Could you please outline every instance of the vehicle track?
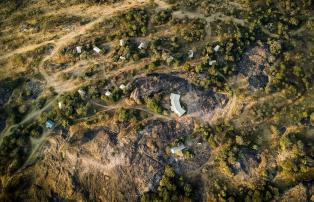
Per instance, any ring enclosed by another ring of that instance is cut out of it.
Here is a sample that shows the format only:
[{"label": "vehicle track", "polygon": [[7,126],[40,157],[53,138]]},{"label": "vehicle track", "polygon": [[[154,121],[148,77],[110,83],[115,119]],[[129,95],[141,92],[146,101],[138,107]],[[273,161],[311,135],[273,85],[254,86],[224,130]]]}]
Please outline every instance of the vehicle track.
[{"label": "vehicle track", "polygon": [[[56,91],[57,95],[48,103],[42,108],[34,111],[27,115],[21,122],[8,127],[3,131],[0,137],[0,145],[4,137],[11,134],[13,129],[19,126],[36,118],[43,112],[49,108],[63,93],[73,90],[80,86],[75,86],[67,87],[61,82],[53,75],[49,75],[44,68],[44,63],[54,56],[63,48],[68,44],[74,41],[78,36],[82,35],[93,28],[97,24],[102,22],[106,19],[118,13],[118,12],[128,10],[136,7],[141,6],[145,3],[149,3],[149,0],[132,0],[110,6],[103,10],[99,18],[85,25],[81,26],[73,31],[61,37],[57,40],[52,41],[48,41],[38,44],[31,45],[17,49],[7,54],[0,57],[0,59],[5,59],[16,54],[24,53],[30,51],[47,44],[52,43],[54,47],[53,51],[42,59],[38,66],[38,70],[44,78],[47,84],[47,88],[52,87]],[[40,147],[47,138],[42,138],[40,142],[39,140],[36,145],[33,145],[32,154],[29,160],[35,157],[37,151],[39,151]],[[134,65],[123,69],[112,72],[110,75],[114,76],[126,71],[139,67]]]}]

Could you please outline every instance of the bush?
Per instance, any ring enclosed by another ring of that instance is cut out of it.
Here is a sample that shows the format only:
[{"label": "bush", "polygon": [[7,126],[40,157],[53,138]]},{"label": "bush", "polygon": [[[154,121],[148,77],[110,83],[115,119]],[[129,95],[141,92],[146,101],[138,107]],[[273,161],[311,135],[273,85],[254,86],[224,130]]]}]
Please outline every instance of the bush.
[{"label": "bush", "polygon": [[167,9],[169,10],[164,10],[160,11],[153,16],[152,17],[152,23],[156,25],[161,25],[166,23],[170,21],[172,17],[172,10]]},{"label": "bush", "polygon": [[31,137],[35,138],[39,138],[42,134],[43,130],[43,128],[37,125],[36,125],[31,129],[30,133]]},{"label": "bush", "polygon": [[126,13],[123,13],[122,15],[115,18],[115,24],[119,31],[116,33],[118,38],[134,37],[143,36],[147,35],[148,31],[147,28],[149,17],[148,12],[143,8],[136,8],[138,9],[133,9]]},{"label": "bush", "polygon": [[277,55],[281,53],[281,48],[282,50],[281,43],[278,41],[272,40],[268,40],[268,43],[270,51],[272,54]]},{"label": "bush", "polygon": [[123,94],[123,91],[120,89],[117,88],[113,90],[111,97],[114,102],[116,102],[120,100]]},{"label": "bush", "polygon": [[4,137],[2,142],[0,146],[0,162],[1,160],[0,169],[0,175],[7,173],[7,172],[12,173],[19,169],[23,164],[25,160],[26,160],[31,148],[31,144],[27,131],[24,131],[17,129],[10,135]]},{"label": "bush", "polygon": [[161,114],[163,113],[163,109],[159,102],[158,98],[151,98],[147,97],[146,99],[145,97],[145,102],[148,109],[156,113]]},{"label": "bush", "polygon": [[192,186],[184,181],[183,177],[177,175],[174,170],[171,166],[167,165],[165,168],[164,172],[159,183],[158,192],[150,192],[144,193],[141,197],[141,202],[158,201],[191,201],[191,196],[193,192],[193,190]]},{"label": "bush", "polygon": [[194,157],[195,155],[193,152],[193,151],[186,149],[182,151],[184,159],[185,158],[186,159],[190,159]]},{"label": "bush", "polygon": [[20,114],[24,114],[28,111],[28,107],[24,104],[22,104],[22,105],[18,107],[18,111]]},{"label": "bush", "polygon": [[121,108],[117,110],[116,111],[114,115],[114,120],[118,122],[124,122],[129,120],[130,118],[130,116],[127,110],[123,108]]}]

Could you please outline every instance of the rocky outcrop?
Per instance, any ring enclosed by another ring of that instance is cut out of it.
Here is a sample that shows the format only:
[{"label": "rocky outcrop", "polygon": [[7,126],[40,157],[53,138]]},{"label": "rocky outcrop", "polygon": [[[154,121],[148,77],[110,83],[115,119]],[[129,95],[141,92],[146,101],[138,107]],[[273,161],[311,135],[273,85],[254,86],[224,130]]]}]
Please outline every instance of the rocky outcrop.
[{"label": "rocky outcrop", "polygon": [[259,165],[261,161],[260,157],[256,151],[244,146],[242,146],[238,149],[237,154],[237,163],[234,165],[232,167],[233,172],[237,174],[238,173],[243,172],[247,175],[252,175],[254,169],[256,169]]},{"label": "rocky outcrop", "polygon": [[[172,93],[181,94],[181,101],[187,111],[187,115],[191,115],[201,117],[212,117],[216,109],[221,109],[226,105],[228,101],[228,97],[223,94],[217,93],[211,90],[206,90],[188,82],[186,79],[179,77],[175,75],[165,74],[152,74],[138,79],[134,81],[135,90],[131,94],[131,96],[135,101],[142,100],[146,97],[151,96],[158,94],[162,94],[168,98],[165,102],[170,103],[170,94]],[[170,105],[163,106],[170,110]]]},{"label": "rocky outcrop", "polygon": [[179,137],[192,133],[192,125],[184,125],[175,121],[148,120],[140,130],[129,133],[123,136],[109,127],[99,126],[92,129],[81,129],[70,137],[55,136],[49,139],[48,143],[43,148],[39,160],[33,165],[23,170],[20,176],[29,177],[28,185],[24,187],[21,182],[13,185],[15,192],[10,197],[17,200],[20,196],[37,201],[61,200],[88,201],[136,201],[139,197],[141,193],[155,189],[158,185],[164,166],[171,162],[171,157],[164,153],[170,142]]},{"label": "rocky outcrop", "polygon": [[269,78],[265,71],[265,69],[269,68],[270,64],[274,62],[274,58],[269,52],[266,46],[257,46],[250,49],[246,52],[242,58],[241,62],[237,65],[238,67],[238,72],[248,78],[249,84],[249,86],[253,89],[258,89],[266,87],[269,81]]},{"label": "rocky outcrop", "polygon": [[280,201],[285,202],[301,202],[308,201],[307,198],[307,191],[305,186],[301,184],[298,185],[292,188],[285,192],[285,193],[282,197]]},{"label": "rocky outcrop", "polygon": [[139,88],[135,88],[135,90],[133,90],[130,96],[130,98],[136,102],[137,104],[141,104],[141,100],[140,95]]}]

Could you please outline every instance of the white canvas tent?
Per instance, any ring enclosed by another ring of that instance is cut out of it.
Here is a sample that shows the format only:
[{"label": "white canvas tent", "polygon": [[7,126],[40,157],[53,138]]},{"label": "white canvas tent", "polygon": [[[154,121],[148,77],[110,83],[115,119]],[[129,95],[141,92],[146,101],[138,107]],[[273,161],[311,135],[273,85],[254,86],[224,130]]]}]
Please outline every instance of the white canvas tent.
[{"label": "white canvas tent", "polygon": [[93,49],[96,53],[100,53],[101,52],[101,48],[100,50],[99,48],[95,46]]},{"label": "white canvas tent", "polygon": [[217,44],[214,49],[215,52],[218,52],[220,48],[219,44],[218,46]]},{"label": "white canvas tent", "polygon": [[120,42],[120,46],[122,46],[122,47],[126,45],[126,44],[125,40],[121,39]]},{"label": "white canvas tent", "polygon": [[215,60],[213,60],[209,62],[209,64],[210,66],[216,63],[218,61]]},{"label": "white canvas tent", "polygon": [[138,49],[146,49],[147,47],[147,43],[143,42],[142,41],[138,47]]},{"label": "white canvas tent", "polygon": [[127,87],[123,84],[122,84],[118,87],[122,90],[123,90]]},{"label": "white canvas tent", "polygon": [[182,143],[181,145],[180,145],[176,147],[172,147],[170,150],[172,154],[178,154],[178,152],[180,152],[186,148]]},{"label": "white canvas tent", "polygon": [[191,60],[194,56],[194,54],[193,50],[189,50],[188,55],[188,56]]},{"label": "white canvas tent", "polygon": [[79,54],[83,53],[82,52],[82,47],[81,46],[77,46],[76,48],[76,52]]},{"label": "white canvas tent", "polygon": [[111,96],[112,93],[110,91],[106,91],[105,94],[107,96]]}]

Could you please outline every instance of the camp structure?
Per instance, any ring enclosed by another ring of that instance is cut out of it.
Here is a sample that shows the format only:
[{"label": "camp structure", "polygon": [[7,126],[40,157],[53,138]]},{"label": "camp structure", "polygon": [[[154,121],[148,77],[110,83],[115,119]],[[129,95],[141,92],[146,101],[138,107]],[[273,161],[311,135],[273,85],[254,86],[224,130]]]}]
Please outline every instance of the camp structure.
[{"label": "camp structure", "polygon": [[126,41],[122,39],[120,41],[120,46],[122,47],[126,45]]},{"label": "camp structure", "polygon": [[123,90],[127,87],[123,84],[122,84],[118,87],[122,90]]},{"label": "camp structure", "polygon": [[111,96],[113,94],[109,91],[106,91],[105,94],[107,97]]},{"label": "camp structure", "polygon": [[170,97],[171,101],[171,111],[172,111],[178,115],[179,117],[183,116],[186,112],[181,106],[180,101],[180,95],[172,93],[171,93]]},{"label": "camp structure", "polygon": [[147,43],[143,42],[142,41],[138,47],[138,49],[146,49],[147,47]]},{"label": "camp structure", "polygon": [[77,46],[76,48],[76,52],[79,54],[83,53],[82,52],[82,47],[81,46]]},{"label": "camp structure", "polygon": [[167,63],[169,64],[173,62],[174,61],[174,57],[173,56],[169,56],[166,60]]},{"label": "camp structure", "polygon": [[182,149],[183,151],[186,147],[182,144],[181,145],[174,147],[173,146],[170,150],[172,154],[176,154],[176,155],[180,154],[181,151],[182,153]]},{"label": "camp structure", "polygon": [[210,67],[211,66],[217,62],[216,60],[212,60],[210,61],[209,62]]},{"label": "camp structure", "polygon": [[189,60],[190,58],[191,60],[194,56],[194,54],[193,50],[189,50],[188,53]]},{"label": "camp structure", "polygon": [[100,50],[99,48],[95,46],[93,49],[96,53],[100,53],[101,52],[101,48]]},{"label": "camp structure", "polygon": [[58,102],[58,107],[60,110],[63,109],[63,102],[59,101],[61,102]]},{"label": "camp structure", "polygon": [[47,120],[46,125],[45,123],[46,127],[46,128],[51,129],[54,127],[55,123],[55,122],[51,120]]},{"label": "camp structure", "polygon": [[120,56],[119,59],[124,61],[125,59],[126,61],[126,57],[122,56]]},{"label": "camp structure", "polygon": [[87,94],[86,93],[84,90],[80,89],[77,91],[81,97],[83,97]]},{"label": "camp structure", "polygon": [[220,47],[221,46],[217,45],[214,47],[214,51],[217,52],[219,51]]}]

